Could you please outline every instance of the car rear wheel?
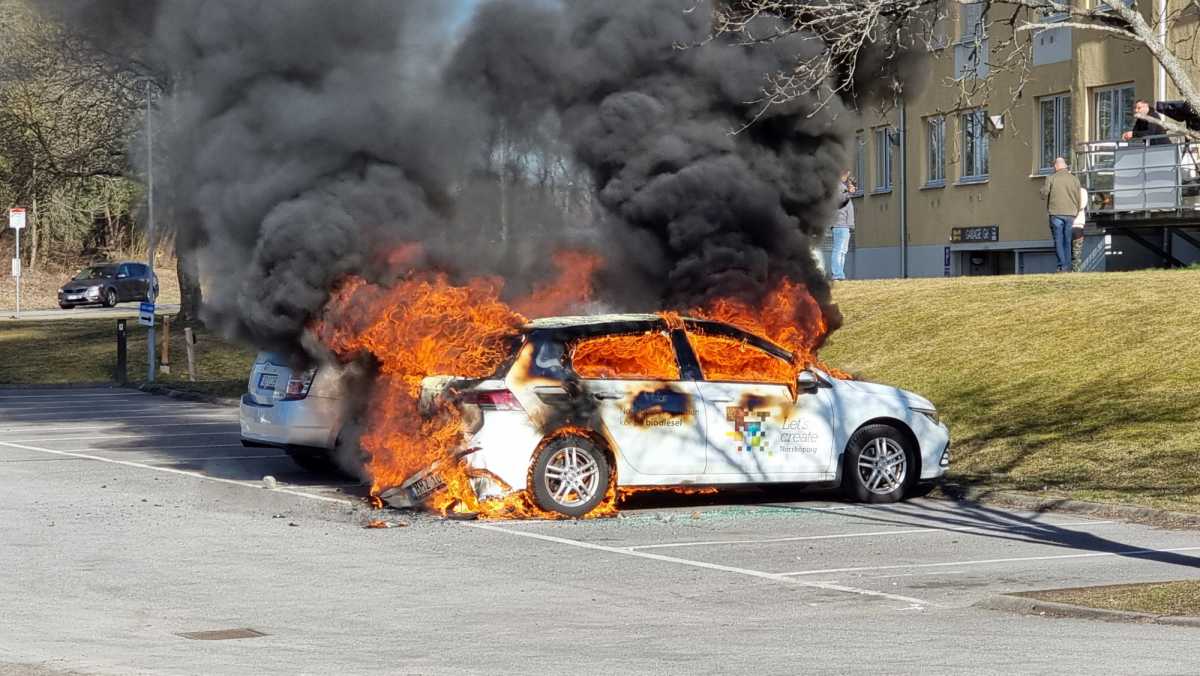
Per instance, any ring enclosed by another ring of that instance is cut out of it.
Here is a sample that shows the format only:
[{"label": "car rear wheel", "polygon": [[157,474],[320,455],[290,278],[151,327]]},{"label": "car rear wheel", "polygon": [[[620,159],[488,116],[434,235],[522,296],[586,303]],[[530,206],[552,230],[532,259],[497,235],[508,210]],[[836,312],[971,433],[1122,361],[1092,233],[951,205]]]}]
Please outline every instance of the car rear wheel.
[{"label": "car rear wheel", "polygon": [[104,295],[103,302],[104,307],[113,307],[118,303],[117,296],[117,292],[113,289],[107,289]]},{"label": "car rear wheel", "polygon": [[861,428],[851,437],[843,461],[843,487],[848,497],[862,502],[873,503],[891,503],[901,500],[915,482],[918,470],[915,451],[902,433],[891,425],[873,424]]},{"label": "car rear wheel", "polygon": [[555,439],[543,447],[536,458],[532,474],[533,484],[532,489],[534,500],[541,509],[579,518],[591,511],[604,500],[610,480],[610,468],[605,452],[594,442],[582,436],[569,435]]}]

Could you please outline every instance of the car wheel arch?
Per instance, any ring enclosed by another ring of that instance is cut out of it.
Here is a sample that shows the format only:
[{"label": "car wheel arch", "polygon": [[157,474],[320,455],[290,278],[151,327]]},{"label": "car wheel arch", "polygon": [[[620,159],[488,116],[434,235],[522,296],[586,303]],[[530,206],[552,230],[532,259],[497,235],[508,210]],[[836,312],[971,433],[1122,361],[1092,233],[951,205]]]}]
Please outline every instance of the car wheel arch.
[{"label": "car wheel arch", "polygon": [[540,453],[546,445],[563,436],[580,436],[586,438],[594,443],[603,451],[609,464],[610,472],[610,486],[615,487],[619,470],[614,445],[606,435],[593,429],[570,427],[565,427],[545,434],[531,455],[527,475],[527,486],[532,487],[534,469]]},{"label": "car wheel arch", "polygon": [[893,428],[902,435],[911,446],[915,462],[916,476],[920,476],[922,459],[921,447],[918,439],[909,425],[905,422],[894,417],[880,416],[861,422],[846,438],[845,442],[837,456],[836,471],[838,482],[842,480],[842,469],[843,459],[848,451],[852,438],[862,429],[871,425],[885,425]]}]

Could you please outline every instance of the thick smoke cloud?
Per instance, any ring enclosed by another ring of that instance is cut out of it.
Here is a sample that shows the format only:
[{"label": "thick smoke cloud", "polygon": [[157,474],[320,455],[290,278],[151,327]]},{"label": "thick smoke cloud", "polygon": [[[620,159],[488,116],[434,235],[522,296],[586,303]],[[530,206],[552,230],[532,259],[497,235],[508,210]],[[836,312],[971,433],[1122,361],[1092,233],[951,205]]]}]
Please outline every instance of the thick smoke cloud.
[{"label": "thick smoke cloud", "polygon": [[401,242],[422,242],[430,264],[461,275],[500,272],[518,279],[517,290],[549,268],[549,252],[567,236],[561,223],[526,231],[516,218],[499,245],[491,224],[463,224],[465,187],[494,139],[508,135],[563,144],[593,182],[607,266],[596,288],[612,306],[624,309],[689,308],[724,295],[756,301],[782,277],[806,283],[835,327],[840,320],[810,252],[832,216],[839,169],[848,166],[853,115],[837,98],[823,108],[804,100],[763,109],[758,103],[765,74],[784,70],[799,56],[821,49],[820,41],[797,35],[752,48],[708,40],[711,6],[695,0],[497,1],[483,4],[456,36],[458,4],[435,2],[292,0],[276,3],[235,0],[42,0],[48,11],[94,33],[99,44],[108,33],[171,80],[159,110],[170,132],[165,144],[176,224],[199,242],[206,322],[260,346],[301,352],[304,325],[320,310],[336,280],[349,273],[386,277],[386,254]]},{"label": "thick smoke cloud", "polygon": [[697,47],[710,33],[711,10],[690,0],[647,2],[578,2],[559,5],[503,0],[480,9],[449,69],[449,80],[483,100],[494,117],[514,125],[555,114],[576,158],[591,170],[613,247],[605,288],[624,306],[691,308],[717,297],[735,296],[755,303],[782,277],[807,283],[835,324],[838,320],[827,285],[809,253],[829,222],[840,168],[847,166],[852,116],[837,99],[821,109],[807,100],[761,109],[763,74],[785,70],[799,57],[821,49],[820,42],[797,35],[765,45],[742,47],[722,39]]}]

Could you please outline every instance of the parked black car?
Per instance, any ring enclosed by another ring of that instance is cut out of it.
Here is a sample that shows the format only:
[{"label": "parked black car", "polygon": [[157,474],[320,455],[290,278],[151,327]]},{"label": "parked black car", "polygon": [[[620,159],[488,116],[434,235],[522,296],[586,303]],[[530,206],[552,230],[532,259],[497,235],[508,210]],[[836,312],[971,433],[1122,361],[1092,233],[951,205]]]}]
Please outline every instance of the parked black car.
[{"label": "parked black car", "polygon": [[64,309],[70,309],[77,305],[98,304],[110,307],[120,302],[131,301],[150,301],[152,297],[157,297],[159,287],[157,279],[146,264],[129,261],[99,264],[85,268],[60,288],[58,294],[59,306]]}]

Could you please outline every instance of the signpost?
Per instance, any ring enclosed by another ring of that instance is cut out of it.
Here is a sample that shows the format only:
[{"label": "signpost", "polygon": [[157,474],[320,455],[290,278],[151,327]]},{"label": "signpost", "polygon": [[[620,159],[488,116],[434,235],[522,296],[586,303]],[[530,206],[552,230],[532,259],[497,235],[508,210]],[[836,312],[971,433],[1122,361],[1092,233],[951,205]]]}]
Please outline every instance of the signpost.
[{"label": "signpost", "polygon": [[21,230],[25,228],[26,218],[25,208],[11,208],[9,211],[9,227],[15,230],[15,253],[12,262],[12,276],[14,277],[16,285],[16,318],[20,318],[21,265],[20,250],[20,236]]}]

